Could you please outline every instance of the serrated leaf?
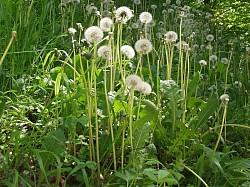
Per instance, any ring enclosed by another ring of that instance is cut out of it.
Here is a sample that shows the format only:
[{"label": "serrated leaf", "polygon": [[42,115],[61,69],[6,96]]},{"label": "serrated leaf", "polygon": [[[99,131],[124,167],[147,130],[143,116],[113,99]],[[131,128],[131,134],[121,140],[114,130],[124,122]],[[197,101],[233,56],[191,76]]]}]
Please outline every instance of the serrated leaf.
[{"label": "serrated leaf", "polygon": [[143,100],[142,99],[141,104],[145,105],[144,111],[145,110],[147,111],[145,112],[152,114],[153,113],[154,114],[158,114],[159,111],[157,107],[154,103],[149,100]]},{"label": "serrated leaf", "polygon": [[133,133],[134,141],[133,139],[134,149],[138,149],[139,148],[144,147],[145,143],[145,141],[149,138],[150,126],[149,124],[146,124],[152,119],[148,117],[150,116],[145,116],[141,118],[134,123]]}]

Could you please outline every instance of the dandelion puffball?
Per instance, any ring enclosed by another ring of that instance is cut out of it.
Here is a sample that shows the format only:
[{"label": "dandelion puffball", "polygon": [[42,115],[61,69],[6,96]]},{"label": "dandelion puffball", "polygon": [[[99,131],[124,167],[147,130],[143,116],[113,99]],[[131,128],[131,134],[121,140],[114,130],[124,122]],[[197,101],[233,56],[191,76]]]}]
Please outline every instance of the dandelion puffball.
[{"label": "dandelion puffball", "polygon": [[105,60],[110,60],[111,58],[111,48],[107,45],[102,45],[104,46],[99,47],[97,51],[97,55],[102,58],[107,59]]},{"label": "dandelion puffball", "polygon": [[153,47],[151,42],[147,39],[142,39],[138,40],[135,44],[135,49],[137,53],[142,54],[149,54],[147,53],[151,52]]},{"label": "dandelion puffball", "polygon": [[152,17],[151,13],[147,12],[142,12],[139,16],[139,20],[143,23],[147,24],[151,22],[152,21]]},{"label": "dandelion puffball", "polygon": [[108,32],[112,29],[111,28],[113,23],[111,19],[107,17],[103,18],[100,20],[100,28],[103,30],[101,31]]},{"label": "dandelion puffball", "polygon": [[129,89],[135,89],[139,86],[137,85],[141,85],[142,81],[143,82],[141,78],[137,75],[130,75],[128,76],[127,76],[125,80],[126,84]]},{"label": "dandelion puffball", "polygon": [[125,45],[120,48],[122,54],[124,54],[128,59],[132,59],[135,55],[135,51],[134,50],[131,46],[127,45]]},{"label": "dandelion puffball", "polygon": [[120,7],[116,10],[115,15],[117,21],[123,23],[125,23],[133,17],[133,14],[131,10],[129,10],[131,9],[125,6],[121,6],[123,7]]},{"label": "dandelion puffball", "polygon": [[92,26],[88,28],[87,28],[84,34],[85,37],[88,42],[91,43],[98,42],[102,40],[103,36],[103,31],[101,30],[102,29],[96,26]]},{"label": "dandelion puffball", "polygon": [[178,37],[177,33],[173,31],[168,31],[164,36],[164,41],[167,43],[173,43],[177,41]]},{"label": "dandelion puffball", "polygon": [[137,86],[137,90],[142,93],[146,95],[149,95],[152,91],[151,85],[146,82],[143,82]]},{"label": "dandelion puffball", "polygon": [[214,36],[211,34],[210,34],[206,36],[206,40],[210,42],[214,40]]}]

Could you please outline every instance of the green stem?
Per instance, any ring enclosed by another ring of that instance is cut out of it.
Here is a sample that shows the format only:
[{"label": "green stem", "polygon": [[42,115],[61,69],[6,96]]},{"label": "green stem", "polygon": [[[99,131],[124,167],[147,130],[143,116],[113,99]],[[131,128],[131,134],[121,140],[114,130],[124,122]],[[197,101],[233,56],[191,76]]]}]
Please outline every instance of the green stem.
[{"label": "green stem", "polygon": [[185,168],[197,177],[206,187],[209,187],[207,183],[196,173],[190,168],[187,166],[183,164],[181,165]]},{"label": "green stem", "polygon": [[227,107],[227,105],[225,105],[223,116],[222,123],[219,135],[214,149],[213,152],[214,155],[217,149],[222,135],[223,129],[225,125],[226,121]]}]

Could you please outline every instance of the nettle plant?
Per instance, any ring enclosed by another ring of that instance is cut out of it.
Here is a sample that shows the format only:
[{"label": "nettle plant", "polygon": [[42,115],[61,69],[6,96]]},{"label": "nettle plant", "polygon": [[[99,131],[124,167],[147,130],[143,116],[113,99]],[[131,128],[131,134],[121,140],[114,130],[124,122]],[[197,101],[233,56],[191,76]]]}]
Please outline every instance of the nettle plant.
[{"label": "nettle plant", "polygon": [[[116,8],[112,1],[101,1],[99,10],[93,3],[85,5],[79,1],[63,1],[59,4],[61,37],[63,43],[47,53],[37,68],[35,77],[21,77],[17,84],[25,94],[17,95],[17,102],[6,96],[7,92],[1,93],[1,107],[9,112],[0,111],[1,119],[9,136],[1,139],[5,147],[3,156],[4,168],[13,168],[11,178],[4,177],[4,184],[8,185],[12,183],[30,186],[70,186],[74,185],[99,186],[221,186],[248,185],[250,159],[238,158],[239,154],[249,153],[247,140],[237,143],[245,149],[238,151],[233,142],[235,136],[245,131],[237,129],[249,129],[248,125],[240,125],[234,118],[236,114],[230,108],[240,105],[238,116],[244,117],[242,124],[247,123],[248,115],[244,112],[249,110],[249,99],[241,95],[248,88],[249,68],[249,48],[246,54],[235,40],[228,41],[223,35],[223,30],[212,30],[211,14],[206,14],[188,6],[182,6],[179,0],[175,2],[165,1],[162,12],[154,5],[147,5],[145,1],[133,1],[133,10],[125,6]],[[84,22],[75,22],[75,12],[82,13]],[[18,149],[22,150],[26,154],[16,154]],[[20,116],[25,120],[25,124],[18,121]],[[32,144],[28,143],[31,138],[37,140]],[[20,142],[13,147],[9,145],[16,141]],[[238,94],[242,99],[233,97]],[[9,129],[16,122],[15,128]],[[28,98],[32,92],[33,99]],[[242,55],[237,54],[238,49]],[[11,102],[14,107],[9,107]]]}]

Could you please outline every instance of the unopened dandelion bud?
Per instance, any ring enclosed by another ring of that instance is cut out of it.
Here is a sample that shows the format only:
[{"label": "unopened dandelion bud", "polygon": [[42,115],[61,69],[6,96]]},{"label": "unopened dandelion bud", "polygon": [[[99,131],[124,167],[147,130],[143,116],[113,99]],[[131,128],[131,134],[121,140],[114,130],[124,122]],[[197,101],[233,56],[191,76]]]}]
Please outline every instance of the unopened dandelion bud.
[{"label": "unopened dandelion bud", "polygon": [[56,47],[55,49],[54,47],[54,51],[55,57],[60,57],[61,55]]},{"label": "unopened dandelion bud", "polygon": [[222,106],[224,106],[228,105],[229,99],[229,95],[228,94],[224,94],[220,96],[220,99],[222,103],[221,102]]},{"label": "unopened dandelion bud", "polygon": [[17,32],[16,31],[12,31],[12,37],[14,41],[16,40],[16,36]]},{"label": "unopened dandelion bud", "polygon": [[92,53],[84,51],[82,51],[82,55],[88,60],[92,60],[93,56]]},{"label": "unopened dandelion bud", "polygon": [[68,29],[69,34],[73,37],[77,31],[75,30],[77,29],[71,28]]},{"label": "unopened dandelion bud", "polygon": [[204,60],[200,60],[199,63],[202,67],[207,65],[207,62]]},{"label": "unopened dandelion bud", "polygon": [[81,23],[76,23],[76,25],[77,25],[79,30],[83,31],[83,27]]}]

